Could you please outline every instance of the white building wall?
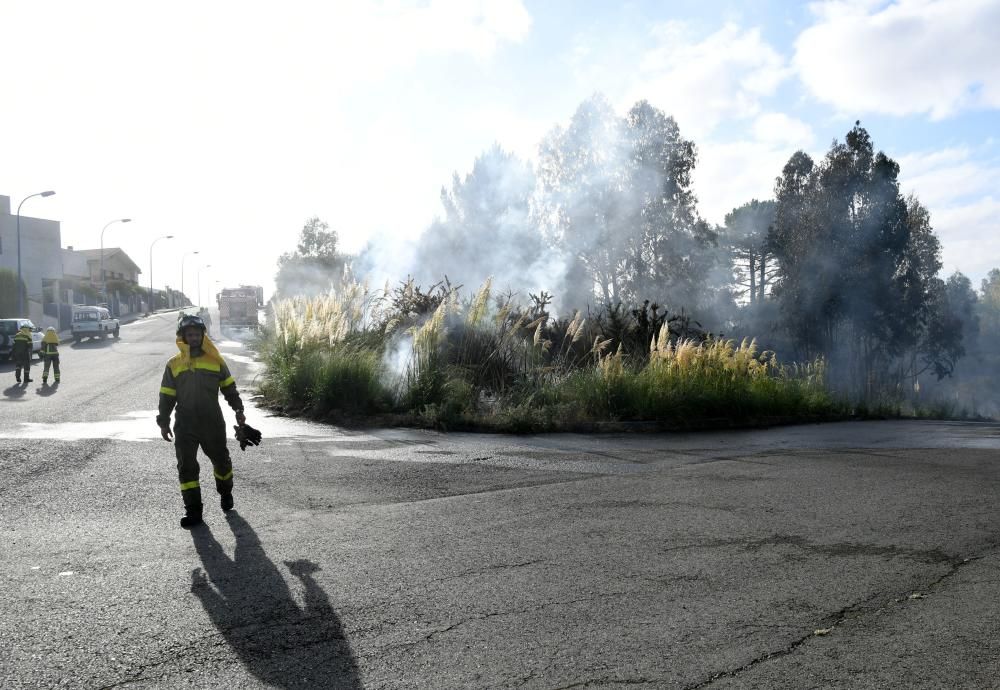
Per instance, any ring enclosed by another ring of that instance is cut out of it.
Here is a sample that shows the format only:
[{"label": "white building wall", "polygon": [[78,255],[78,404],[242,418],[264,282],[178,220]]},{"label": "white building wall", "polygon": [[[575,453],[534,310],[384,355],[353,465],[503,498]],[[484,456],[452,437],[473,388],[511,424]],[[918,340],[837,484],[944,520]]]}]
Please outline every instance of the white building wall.
[{"label": "white building wall", "polygon": [[[59,221],[34,218],[22,215],[20,219],[21,263],[21,270],[28,297],[40,301],[42,296],[43,279],[59,279],[63,278],[61,243],[61,230]],[[16,273],[18,265],[17,254],[17,217],[13,215],[9,197],[0,196],[0,268],[6,268]],[[33,198],[32,202],[42,202]],[[27,210],[27,203],[23,210]]]},{"label": "white building wall", "polygon": [[83,280],[88,279],[89,273],[88,261],[86,257],[76,252],[69,248],[61,249],[62,263],[62,268],[64,276],[77,278]]}]

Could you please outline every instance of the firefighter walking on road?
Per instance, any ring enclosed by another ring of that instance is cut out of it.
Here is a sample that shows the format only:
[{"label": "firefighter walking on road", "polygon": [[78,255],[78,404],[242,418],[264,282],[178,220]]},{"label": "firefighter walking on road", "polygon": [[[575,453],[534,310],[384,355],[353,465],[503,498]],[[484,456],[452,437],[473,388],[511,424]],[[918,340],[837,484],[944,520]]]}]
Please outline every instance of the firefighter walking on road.
[{"label": "firefighter walking on road", "polygon": [[47,384],[50,367],[53,369],[54,377],[54,383],[58,384],[60,381],[60,367],[58,347],[60,342],[58,335],[53,327],[48,327],[43,338],[41,353],[44,363],[42,379],[43,386]]},{"label": "firefighter walking on road", "polygon": [[31,329],[27,326],[22,326],[13,339],[12,356],[15,362],[15,375],[17,383],[22,383],[22,368],[24,373],[24,384],[34,381],[30,377],[30,368],[33,345]]},{"label": "firefighter walking on road", "polygon": [[[238,425],[245,424],[243,405],[228,366],[207,335],[205,323],[199,316],[185,315],[179,321],[176,344],[180,352],[168,361],[161,382],[157,422],[164,440],[174,442],[181,493],[186,513],[180,522],[182,527],[192,527],[201,523],[203,509],[197,455],[199,445],[212,464],[216,488],[221,497],[221,509],[226,512],[233,508],[233,470],[226,437],[226,426],[218,399],[220,391],[235,412]],[[170,427],[170,414],[177,406],[172,439]]]}]

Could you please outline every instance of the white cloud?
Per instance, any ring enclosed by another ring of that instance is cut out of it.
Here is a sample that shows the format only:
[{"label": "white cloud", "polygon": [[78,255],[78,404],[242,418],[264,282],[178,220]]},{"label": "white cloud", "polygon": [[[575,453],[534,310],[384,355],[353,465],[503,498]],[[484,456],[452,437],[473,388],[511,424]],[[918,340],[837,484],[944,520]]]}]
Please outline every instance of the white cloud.
[{"label": "white cloud", "polygon": [[813,130],[808,124],[798,119],[779,112],[770,112],[762,114],[756,118],[752,130],[755,137],[758,141],[795,148],[810,146],[814,140]]},{"label": "white cloud", "polygon": [[805,122],[781,112],[767,112],[757,116],[750,128],[750,134],[735,141],[719,141],[709,138],[698,145],[699,159],[693,177],[693,186],[699,200],[699,211],[709,222],[722,224],[726,214],[736,207],[755,199],[762,200],[772,198],[775,180],[790,157],[797,150],[809,150],[814,147],[815,137],[811,127]]},{"label": "white cloud", "polygon": [[789,74],[784,58],[762,38],[758,29],[744,29],[734,24],[728,24],[699,42],[686,24],[669,22],[654,28],[653,35],[656,45],[641,58],[639,74],[628,94],[629,104],[643,97],[673,116],[687,136],[699,137],[711,133],[723,120],[752,118],[761,111],[763,99],[772,95]]},{"label": "white cloud", "polygon": [[900,164],[901,188],[905,194],[914,193],[930,211],[932,224],[941,242],[945,274],[960,270],[972,278],[975,285],[991,268],[1000,267],[1000,200],[995,195],[1000,186],[1000,163],[983,156],[991,149],[987,144],[980,152],[965,148],[954,148],[903,155],[896,159]]},{"label": "white cloud", "polygon": [[739,142],[735,143],[709,143],[699,147],[699,163],[693,175],[693,187],[698,199],[698,210],[711,223],[721,225],[726,214],[734,208],[755,198],[762,199],[772,198],[774,170],[779,170],[783,162],[777,164],[766,145],[758,142]]},{"label": "white cloud", "polygon": [[812,5],[818,21],[799,35],[795,45],[794,65],[805,86],[817,99],[851,115],[872,112],[900,116],[925,112],[937,120],[967,109],[1000,107],[1000,61],[995,57],[1000,29],[1000,3],[995,0],[899,0],[887,6],[866,0],[861,2],[828,2]]},{"label": "white cloud", "polygon": [[[607,94],[621,113],[643,98],[676,119],[683,136],[696,142],[699,160],[692,176],[700,213],[713,223],[721,223],[729,210],[750,200],[772,198],[774,179],[795,149],[812,147],[815,135],[808,123],[784,113],[769,111],[766,106],[791,72],[784,57],[762,37],[760,30],[730,22],[706,36],[687,23],[671,21],[656,26],[644,42],[633,37],[614,36],[613,46],[597,43],[592,35],[578,37],[566,59],[579,82]],[[607,55],[594,48],[599,45]]]},{"label": "white cloud", "polygon": [[932,221],[942,244],[944,271],[946,275],[958,270],[968,275],[976,287],[991,269],[1000,267],[1000,199],[988,195],[968,204],[945,208],[937,212],[932,209]]},{"label": "white cloud", "polygon": [[1000,169],[976,159],[972,150],[966,146],[922,153],[909,154],[898,157],[904,189],[915,192],[927,205],[953,205],[957,200],[977,198],[996,191],[1000,185]]}]

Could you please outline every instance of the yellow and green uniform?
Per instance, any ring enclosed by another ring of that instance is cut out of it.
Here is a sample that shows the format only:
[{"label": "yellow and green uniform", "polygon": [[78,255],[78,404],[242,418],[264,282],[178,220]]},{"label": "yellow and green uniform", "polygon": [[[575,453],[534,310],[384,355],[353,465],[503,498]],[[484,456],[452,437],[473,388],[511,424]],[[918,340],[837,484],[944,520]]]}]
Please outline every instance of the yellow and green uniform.
[{"label": "yellow and green uniform", "polygon": [[201,507],[201,498],[197,452],[199,446],[212,463],[218,492],[224,494],[232,493],[233,481],[232,463],[226,443],[226,426],[218,399],[220,391],[233,410],[242,412],[243,406],[230,370],[214,345],[206,334],[200,355],[192,356],[188,345],[180,338],[175,341],[180,352],[168,361],[161,382],[157,422],[160,427],[169,427],[171,412],[176,408],[174,430],[178,475],[184,504],[188,508]]},{"label": "yellow and green uniform", "polygon": [[54,382],[60,382],[60,364],[58,348],[59,342],[59,337],[54,331],[47,331],[43,338],[41,352],[42,357],[44,361],[43,374],[43,383],[47,378],[49,373],[50,367],[54,369]]},{"label": "yellow and green uniform", "polygon": [[21,374],[23,369],[26,381],[29,377],[31,358],[33,345],[30,327],[25,326],[18,330],[20,331],[14,336],[11,354],[15,362],[15,373],[17,381],[21,381]]}]

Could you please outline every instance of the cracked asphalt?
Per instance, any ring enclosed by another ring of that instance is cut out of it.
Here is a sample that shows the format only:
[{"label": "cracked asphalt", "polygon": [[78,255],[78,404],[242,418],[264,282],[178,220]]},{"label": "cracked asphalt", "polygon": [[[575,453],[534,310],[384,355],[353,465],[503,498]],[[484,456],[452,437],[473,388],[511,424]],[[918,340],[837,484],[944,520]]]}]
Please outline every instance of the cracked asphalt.
[{"label": "cracked asphalt", "polygon": [[[247,419],[264,432],[264,445],[241,452],[233,442],[237,509],[227,520],[209,491],[205,528],[183,531],[172,447],[160,440],[153,419],[162,367],[172,352],[174,314],[164,314],[123,327],[121,340],[62,347],[63,381],[58,389],[40,388],[40,368],[28,388],[16,388],[10,363],[0,365],[0,574],[0,687],[554,688],[883,688],[1000,687],[1000,454],[1000,425],[921,422],[861,422],[725,433],[607,436],[556,435],[517,437],[399,430],[351,431],[264,415],[250,405]],[[236,341],[221,340],[246,400],[259,368]]]}]

